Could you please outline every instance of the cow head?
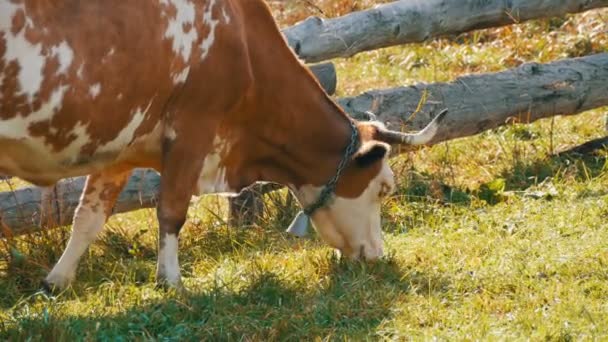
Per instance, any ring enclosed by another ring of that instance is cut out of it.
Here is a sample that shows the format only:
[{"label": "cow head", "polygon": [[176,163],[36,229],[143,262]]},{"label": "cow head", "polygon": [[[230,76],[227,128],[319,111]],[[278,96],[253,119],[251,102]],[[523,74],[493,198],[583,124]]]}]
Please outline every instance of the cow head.
[{"label": "cow head", "polygon": [[[311,215],[313,226],[321,238],[331,246],[339,250],[343,256],[353,259],[375,260],[383,255],[383,243],[381,227],[380,208],[382,199],[393,192],[395,184],[393,174],[388,163],[391,145],[421,145],[426,144],[432,140],[440,123],[448,111],[443,111],[424,129],[416,134],[408,134],[387,130],[382,124],[359,124],[359,129],[368,133],[362,134],[360,148],[353,156],[339,183],[336,191],[330,200],[322,207],[314,211]],[[321,193],[322,187],[306,185],[294,191],[301,204],[305,207],[316,201]]]}]

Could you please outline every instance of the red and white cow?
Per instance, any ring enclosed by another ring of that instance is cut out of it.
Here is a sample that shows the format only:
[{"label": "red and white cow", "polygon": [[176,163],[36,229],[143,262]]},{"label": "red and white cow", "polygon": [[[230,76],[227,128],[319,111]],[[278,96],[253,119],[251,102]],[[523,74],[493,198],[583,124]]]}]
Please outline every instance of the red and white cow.
[{"label": "red and white cow", "polygon": [[380,201],[394,186],[393,176],[386,160],[390,145],[426,144],[435,134],[441,115],[422,132],[411,135],[390,131],[378,124],[353,122],[324,92],[316,80],[289,49],[263,0],[158,0],[134,1],[112,0],[0,0],[0,173],[13,175],[42,186],[50,186],[63,177],[89,175],[74,221],[72,234],[64,253],[46,279],[48,286],[65,287],[73,279],[79,258],[102,229],[118,195],[134,167],[154,168],[163,175],[157,213],[160,229],[157,281],[173,286],[182,285],[178,260],[178,234],[184,222],[191,195],[203,193],[236,192],[257,181],[270,181],[288,185],[303,206],[313,205],[330,179],[337,178],[337,184],[311,214],[314,226],[323,240],[349,257],[372,259],[382,256]]}]

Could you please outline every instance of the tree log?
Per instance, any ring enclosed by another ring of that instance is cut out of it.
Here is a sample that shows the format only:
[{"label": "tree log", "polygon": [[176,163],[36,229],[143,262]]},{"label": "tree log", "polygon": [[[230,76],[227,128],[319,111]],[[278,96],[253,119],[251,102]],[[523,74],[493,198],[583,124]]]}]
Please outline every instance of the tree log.
[{"label": "tree log", "polygon": [[[359,96],[339,100],[340,104],[354,117],[363,117],[365,111],[375,108],[379,120],[392,124],[397,130],[402,124],[409,129],[419,129],[429,123],[433,113],[443,108],[450,110],[433,143],[473,135],[506,124],[514,118],[522,122],[531,122],[545,117],[576,114],[590,109],[608,105],[608,52],[585,57],[564,60],[548,64],[529,63],[505,72],[465,76],[448,83],[422,84],[401,88],[371,91]],[[0,193],[0,216],[4,225],[15,235],[23,234],[38,226],[40,190],[36,188],[28,188],[12,192]],[[114,213],[119,213],[154,206],[159,186],[159,176],[156,172],[137,170],[118,200]],[[59,199],[58,209],[51,211],[60,213],[56,219],[61,224],[69,224],[84,183],[83,177],[73,180],[59,182]],[[416,115],[412,114],[424,96],[427,100]]]},{"label": "tree log", "polygon": [[332,62],[323,63],[308,65],[309,68],[326,92],[330,95],[334,95],[337,87],[337,78],[335,66]]},{"label": "tree log", "polygon": [[402,0],[383,5],[367,10],[353,13],[340,17],[326,20],[318,17],[312,17],[283,30],[289,44],[299,56],[307,62],[316,62],[338,57],[349,57],[357,53],[400,44],[421,42],[437,37],[458,34],[478,29],[508,25],[534,19],[545,18],[586,11],[592,9],[608,6],[608,0],[514,0],[510,1],[496,0]]},{"label": "tree log", "polygon": [[[545,117],[577,114],[587,110],[608,105],[608,52],[579,58],[567,59],[547,64],[530,63],[503,72],[463,76],[450,83],[417,84],[412,86],[367,92],[359,96],[339,100],[340,105],[352,116],[360,119],[366,117],[364,111],[375,109],[379,120],[396,129],[404,125],[410,129],[419,130],[428,124],[432,117],[432,113],[444,108],[449,108],[449,113],[431,144],[462,137],[470,136],[502,125],[514,119],[520,122],[529,123]],[[419,112],[413,115],[422,98],[426,98]]]},{"label": "tree log", "polygon": [[[38,230],[40,226],[41,187],[28,187],[11,192],[0,192],[0,229],[0,237],[8,235],[6,228],[8,228],[11,235],[19,235]],[[128,183],[121,193],[113,210],[113,214],[128,212],[144,208],[152,208],[156,206],[156,201],[160,186],[160,178],[157,172],[145,169],[138,169],[133,172]],[[57,200],[53,204],[53,208],[48,211],[55,215],[51,221],[58,226],[62,226],[70,224],[77,206],[87,177],[78,177],[60,181],[56,185]]]}]

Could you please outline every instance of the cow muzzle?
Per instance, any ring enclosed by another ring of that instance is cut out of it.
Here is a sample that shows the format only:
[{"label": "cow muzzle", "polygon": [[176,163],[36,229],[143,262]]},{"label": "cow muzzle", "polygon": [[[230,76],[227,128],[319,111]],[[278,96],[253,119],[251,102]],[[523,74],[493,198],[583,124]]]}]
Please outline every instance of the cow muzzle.
[{"label": "cow muzzle", "polygon": [[373,243],[363,243],[354,248],[346,248],[338,249],[343,256],[355,261],[359,260],[364,261],[375,261],[379,259],[384,255],[382,243],[378,245]]}]

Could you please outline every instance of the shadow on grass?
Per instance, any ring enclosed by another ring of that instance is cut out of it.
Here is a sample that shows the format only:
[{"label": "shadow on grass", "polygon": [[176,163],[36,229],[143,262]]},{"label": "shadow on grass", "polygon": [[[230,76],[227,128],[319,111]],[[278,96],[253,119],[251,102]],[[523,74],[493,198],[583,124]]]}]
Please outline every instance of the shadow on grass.
[{"label": "shadow on grass", "polygon": [[[474,198],[480,199],[491,205],[498,204],[504,200],[502,193],[506,191],[525,191],[551,178],[560,177],[568,177],[581,181],[585,181],[600,176],[605,170],[607,164],[606,152],[602,150],[587,151],[586,153],[578,153],[576,148],[563,153],[529,161],[523,160],[516,161],[510,169],[506,170],[494,179],[481,185],[476,189],[470,189],[458,187],[447,184],[434,174],[412,170],[406,173],[401,180],[402,186],[397,193],[402,194],[409,201],[428,201],[453,204],[454,205],[469,205]],[[600,196],[605,194],[604,192],[594,193],[582,193],[581,196]]]},{"label": "shadow on grass", "polygon": [[408,201],[427,201],[429,200],[459,205],[469,205],[471,201],[471,193],[469,190],[449,185],[441,181],[434,175],[426,172],[410,171],[401,181],[402,187],[395,193],[403,194]]},{"label": "shadow on grass", "polygon": [[601,154],[592,154],[564,153],[563,154],[555,155],[542,159],[529,162],[518,161],[510,170],[503,172],[500,177],[490,182],[481,185],[476,195],[490,204],[495,204],[501,202],[501,197],[500,193],[503,191],[525,191],[552,178],[561,178],[565,177],[574,179],[580,181],[586,181],[600,176],[605,170],[607,160],[605,155]]},{"label": "shadow on grass", "polygon": [[[391,309],[396,301],[413,288],[423,291],[445,291],[446,285],[441,285],[425,288],[429,284],[447,284],[444,280],[430,279],[423,274],[415,273],[404,275],[390,258],[373,264],[364,264],[340,261],[332,257],[323,257],[312,260],[323,274],[319,282],[312,284],[303,279],[294,279],[268,270],[254,269],[241,276],[246,278],[242,287],[229,288],[216,284],[206,289],[183,297],[167,294],[165,299],[150,301],[143,305],[134,306],[118,313],[93,316],[69,315],[64,312],[59,316],[52,313],[54,309],[44,310],[38,315],[30,313],[10,323],[0,337],[11,340],[38,336],[42,339],[86,339],[105,340],[151,338],[178,340],[297,340],[328,336],[334,338],[359,339],[373,335],[379,325],[392,315]],[[46,302],[46,306],[53,307],[53,302]]]}]

